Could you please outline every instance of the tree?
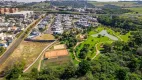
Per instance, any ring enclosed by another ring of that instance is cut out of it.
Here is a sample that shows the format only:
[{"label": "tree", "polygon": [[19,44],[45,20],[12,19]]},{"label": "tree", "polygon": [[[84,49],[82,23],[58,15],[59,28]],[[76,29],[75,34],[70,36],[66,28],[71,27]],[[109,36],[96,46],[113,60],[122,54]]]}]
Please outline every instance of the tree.
[{"label": "tree", "polygon": [[128,65],[128,66],[133,73],[137,68],[138,70],[139,63],[137,59],[133,59]]},{"label": "tree", "polygon": [[84,59],[85,59],[87,55],[85,51],[81,51],[79,55],[79,58]]},{"label": "tree", "polygon": [[111,52],[111,45],[109,44],[104,44],[103,46],[105,54],[107,52]]},{"label": "tree", "polygon": [[137,52],[138,55],[142,56],[142,48],[138,48],[136,52]]},{"label": "tree", "polygon": [[130,49],[128,45],[126,44],[127,45],[123,45],[122,50],[125,51],[129,51]]},{"label": "tree", "polygon": [[66,68],[64,72],[61,76],[61,79],[68,79],[74,76],[75,74],[75,67],[74,66],[70,66]]},{"label": "tree", "polygon": [[122,50],[122,48],[125,43],[121,41],[117,41],[113,42],[114,49],[117,50]]},{"label": "tree", "polygon": [[39,74],[37,68],[33,68],[31,71],[31,74],[32,78],[36,79],[37,78]]},{"label": "tree", "polygon": [[94,78],[91,71],[88,71],[85,76],[86,78],[86,80],[94,80]]},{"label": "tree", "polygon": [[54,75],[48,75],[45,74],[38,76],[39,77],[35,80],[60,80],[56,78],[55,79]]},{"label": "tree", "polygon": [[116,76],[118,79],[119,80],[126,80],[127,78],[127,73],[124,69],[120,69],[116,71]]},{"label": "tree", "polygon": [[101,34],[100,34],[96,37],[100,38],[101,36]]},{"label": "tree", "polygon": [[16,80],[22,75],[24,67],[25,64],[23,63],[17,63],[19,64],[15,64],[13,68],[9,71],[8,72],[6,76],[6,79],[9,80]]},{"label": "tree", "polygon": [[84,60],[83,61],[79,63],[79,66],[77,72],[78,76],[82,76],[85,75],[89,70],[90,72],[91,66],[90,68],[90,63],[88,61]]},{"label": "tree", "polygon": [[132,73],[128,75],[129,79],[130,80],[141,80],[141,77],[138,75],[134,73]]}]

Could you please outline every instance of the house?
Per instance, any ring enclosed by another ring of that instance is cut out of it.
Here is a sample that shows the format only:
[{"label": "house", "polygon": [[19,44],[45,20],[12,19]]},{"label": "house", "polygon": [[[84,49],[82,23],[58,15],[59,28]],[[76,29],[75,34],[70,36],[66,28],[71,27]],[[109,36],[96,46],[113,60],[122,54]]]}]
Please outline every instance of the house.
[{"label": "house", "polygon": [[18,28],[16,26],[12,26],[14,27],[11,27],[11,31],[16,31]]},{"label": "house", "polygon": [[63,27],[61,22],[62,16],[58,14],[55,19],[54,23],[51,27],[51,32],[52,30],[53,34],[62,34],[63,32]]},{"label": "house", "polygon": [[46,27],[46,25],[42,24],[38,24],[38,29],[40,30],[44,30]]},{"label": "house", "polygon": [[61,49],[63,50],[58,50],[50,51],[46,52],[44,56],[46,60],[47,59],[51,59],[55,58],[64,57],[69,55],[68,52],[68,50],[66,49]]},{"label": "house", "polygon": [[0,27],[8,27],[9,23],[0,23]]}]

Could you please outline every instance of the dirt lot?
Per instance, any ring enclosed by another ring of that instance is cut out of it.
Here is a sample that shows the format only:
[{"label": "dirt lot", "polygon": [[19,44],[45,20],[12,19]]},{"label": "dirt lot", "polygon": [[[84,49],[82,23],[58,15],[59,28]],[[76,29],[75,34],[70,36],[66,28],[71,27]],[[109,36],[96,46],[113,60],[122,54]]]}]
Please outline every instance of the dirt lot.
[{"label": "dirt lot", "polygon": [[41,34],[41,35],[34,38],[34,39],[39,40],[54,40],[55,39],[53,35],[49,34]]},{"label": "dirt lot", "polygon": [[26,67],[32,63],[38,56],[40,53],[49,43],[45,43],[33,42],[28,42],[22,41],[22,42],[16,49],[12,54],[5,62],[1,67],[0,65],[0,72],[3,70],[8,69],[14,64],[20,61],[24,61],[26,64],[26,66],[24,67]]}]

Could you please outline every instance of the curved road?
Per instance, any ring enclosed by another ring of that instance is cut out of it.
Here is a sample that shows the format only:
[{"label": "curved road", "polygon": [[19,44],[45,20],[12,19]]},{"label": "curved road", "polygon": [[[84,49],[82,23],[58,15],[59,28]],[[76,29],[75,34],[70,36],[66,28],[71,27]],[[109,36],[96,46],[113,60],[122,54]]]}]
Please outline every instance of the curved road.
[{"label": "curved road", "polygon": [[[95,59],[100,52],[98,49],[97,45],[99,44],[98,42],[95,46],[96,48],[96,54],[92,59],[92,60]],[[101,41],[100,43],[102,43]]]},{"label": "curved road", "polygon": [[[73,51],[74,56],[76,60],[76,61],[81,62],[77,57],[75,51]],[[83,42],[82,40],[82,42],[78,42],[75,46],[74,49],[80,44]]]}]

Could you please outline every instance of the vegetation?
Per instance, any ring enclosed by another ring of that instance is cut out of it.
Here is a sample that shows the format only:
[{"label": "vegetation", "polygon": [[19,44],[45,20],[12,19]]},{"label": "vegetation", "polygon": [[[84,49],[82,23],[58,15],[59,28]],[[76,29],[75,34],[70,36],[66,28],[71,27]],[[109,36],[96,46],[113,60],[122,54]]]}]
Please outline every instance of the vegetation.
[{"label": "vegetation", "polygon": [[131,7],[136,6],[138,2],[99,2],[92,1],[88,2],[96,6],[100,7],[105,5],[109,5],[107,4],[112,5],[113,5],[121,7]]},{"label": "vegetation", "polygon": [[[70,31],[64,32],[59,38],[59,39],[61,42],[62,43],[66,44],[68,48],[73,49],[74,45],[75,46],[77,42],[76,36],[73,35],[75,35],[79,32],[75,32],[72,30]],[[57,34],[56,37],[58,36]]]},{"label": "vegetation", "polygon": [[128,9],[124,9],[114,5],[104,5],[103,9],[102,7],[102,12],[105,14],[119,14],[128,13],[132,11]]},{"label": "vegetation", "polygon": [[47,2],[42,2],[32,5],[33,8],[46,8],[50,6],[51,5]]},{"label": "vegetation", "polygon": [[20,31],[17,35],[16,33],[16,38],[18,38],[23,32],[24,31]]},{"label": "vegetation", "polygon": [[141,14],[142,12],[142,7],[134,7],[130,8],[126,8],[128,9],[132,11],[133,11],[133,13],[137,14]]},{"label": "vegetation", "polygon": [[85,5],[90,8],[91,6],[91,8],[95,6],[91,4],[86,2],[87,1],[77,1],[79,2],[75,1],[51,1],[50,4],[54,6],[62,7],[65,6],[63,7],[70,6],[74,8],[84,8],[85,6],[83,5],[87,4]]},{"label": "vegetation", "polygon": [[25,61],[26,62],[24,67],[28,67],[38,56],[44,48],[48,45],[49,45],[49,43],[45,43],[33,42],[28,42],[22,41],[20,44],[9,57],[5,62],[5,64],[2,64],[0,67],[0,71],[5,70],[7,70],[7,68],[11,68],[14,64],[16,60],[16,62]]},{"label": "vegetation", "polygon": [[[121,28],[122,29],[124,33],[127,33],[127,31],[133,30],[133,31],[137,29],[139,27],[140,27],[141,22],[140,24],[140,22],[136,22],[128,18],[123,18],[116,16],[99,16],[98,21],[103,24],[109,26],[116,28]],[[125,30],[123,30],[123,29],[124,29]]]},{"label": "vegetation", "polygon": [[41,35],[34,38],[37,40],[54,40],[55,39],[53,35],[49,34],[41,34]]},{"label": "vegetation", "polygon": [[[108,47],[112,46],[109,44],[113,44],[111,43],[115,41],[113,40],[112,40],[105,36],[99,35],[97,37],[93,37],[93,35],[98,33],[102,31],[103,30],[107,30],[107,31],[110,35],[117,36],[115,37],[120,36],[117,38],[121,38],[117,40],[119,40],[119,41],[123,40],[124,42],[128,42],[129,40],[129,38],[130,34],[128,33],[125,35],[121,35],[120,32],[115,32],[111,29],[103,26],[97,26],[99,27],[94,29],[93,27],[89,33],[88,38],[82,43],[77,47],[75,51],[76,51],[77,55],[80,59],[89,59],[93,58],[96,54],[96,47],[100,50],[102,50],[101,46],[103,45],[104,49],[103,51],[108,52],[108,51],[110,48]],[[98,43],[98,46],[95,45]]]},{"label": "vegetation", "polygon": [[[6,74],[6,79],[9,80],[19,80],[17,79],[26,80],[77,80],[142,80],[142,29],[141,24],[142,26],[142,21],[138,18],[132,19],[134,18],[129,17],[115,16],[111,16],[107,15],[109,16],[99,16],[97,21],[103,25],[96,27],[95,28],[91,26],[85,29],[80,30],[76,29],[71,29],[73,30],[66,31],[61,35],[58,34],[54,35],[60,42],[66,44],[69,51],[72,56],[74,52],[75,52],[80,61],[76,62],[69,62],[62,64],[59,61],[55,66],[53,62],[52,65],[50,65],[45,63],[41,71],[39,71],[35,68],[34,68],[28,73],[24,73],[22,72],[24,68],[23,65],[19,65],[19,64],[10,69]],[[104,35],[97,35],[97,37],[95,37],[91,36],[98,33],[103,30],[107,30],[108,34],[115,36],[119,39],[116,41],[110,39]],[[76,45],[79,41],[76,36],[80,34],[86,36],[85,40],[79,45],[74,49]],[[100,55],[97,55],[94,60],[94,57],[97,53]],[[75,56],[71,58],[75,59]],[[97,52],[99,49],[100,53]],[[63,61],[66,62],[67,60]],[[40,47],[36,48],[37,49]]]},{"label": "vegetation", "polygon": [[3,47],[0,47],[0,56],[7,50]]}]

